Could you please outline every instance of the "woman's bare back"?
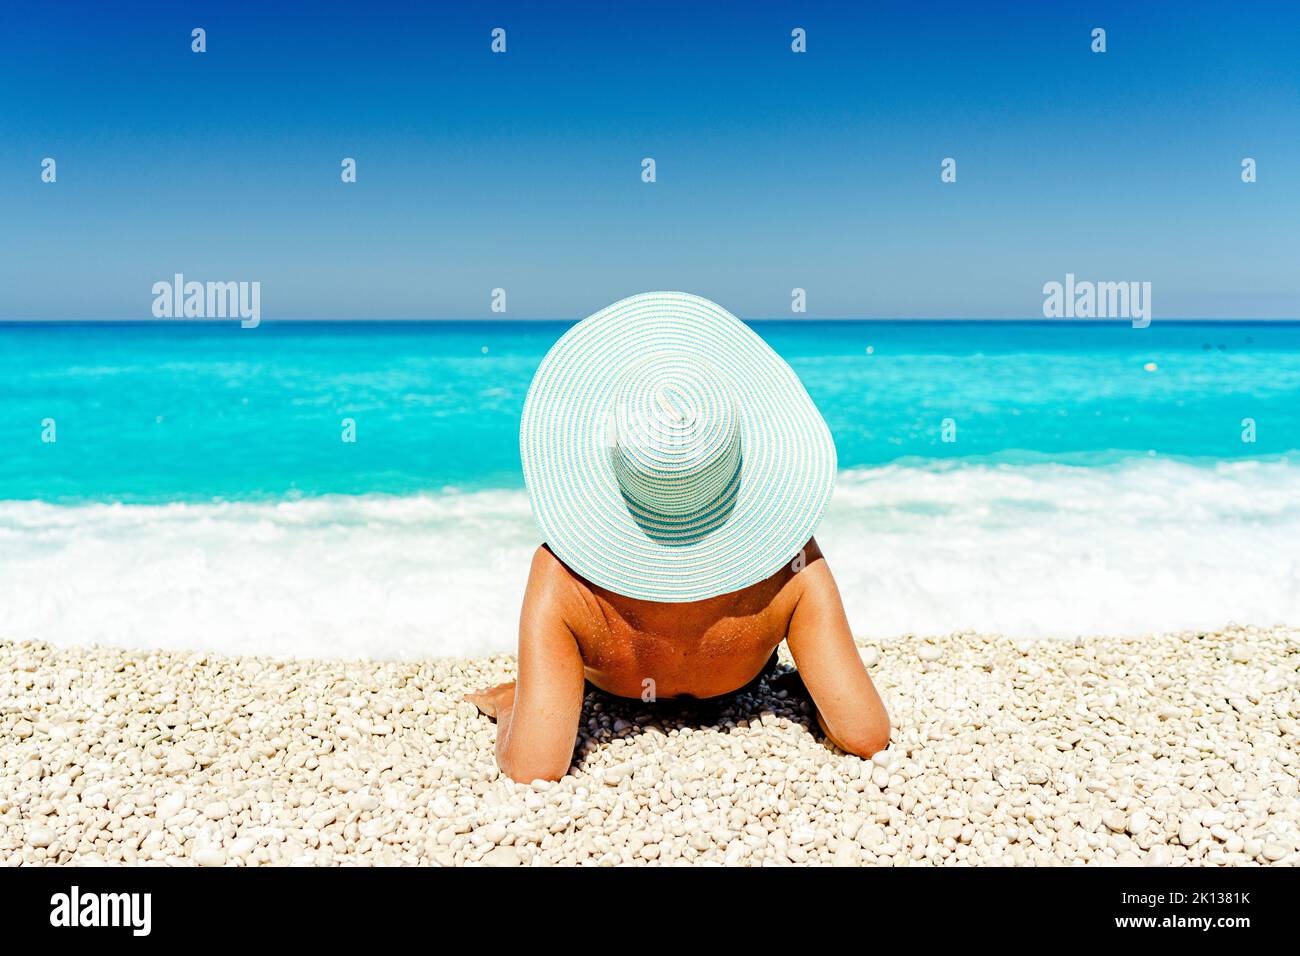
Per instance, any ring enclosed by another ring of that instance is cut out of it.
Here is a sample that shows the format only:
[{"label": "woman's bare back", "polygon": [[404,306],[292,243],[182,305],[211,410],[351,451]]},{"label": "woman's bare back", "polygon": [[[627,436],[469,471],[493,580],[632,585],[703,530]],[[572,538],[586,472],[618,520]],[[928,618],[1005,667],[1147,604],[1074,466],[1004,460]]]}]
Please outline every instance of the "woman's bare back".
[{"label": "woman's bare back", "polygon": [[564,617],[576,640],[589,682],[610,694],[647,700],[683,697],[706,698],[726,694],[746,685],[758,675],[786,634],[795,604],[792,569],[787,566],[773,576],[739,591],[702,601],[677,604],[656,603],[625,597],[594,585],[568,571]]},{"label": "woman's bare back", "polygon": [[837,589],[815,540],[810,540],[796,562],[754,586],[706,600],[679,604],[648,602],[611,593],[578,577],[543,545],[535,554],[521,614],[518,681],[466,695],[482,712],[498,720],[497,758],[502,770],[515,780],[559,779],[570,766],[586,680],[612,695],[642,698],[713,697],[739,689],[758,675],[778,644],[785,639],[816,709],[818,723],[834,745],[865,757],[888,745],[889,720],[855,646]]}]

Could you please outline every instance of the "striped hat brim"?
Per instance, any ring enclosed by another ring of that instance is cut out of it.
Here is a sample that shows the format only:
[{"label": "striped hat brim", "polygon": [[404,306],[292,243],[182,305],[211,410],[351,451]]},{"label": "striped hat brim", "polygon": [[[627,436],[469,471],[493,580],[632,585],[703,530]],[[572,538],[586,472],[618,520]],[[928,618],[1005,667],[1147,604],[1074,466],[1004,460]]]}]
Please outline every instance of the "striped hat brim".
[{"label": "striped hat brim", "polygon": [[[837,453],[827,426],[793,370],[751,329],[716,303],[684,292],[655,292],[629,297],[602,310],[570,328],[549,351],[534,376],[523,410],[520,434],[522,467],[533,511],[545,541],[564,563],[589,581],[618,594],[656,602],[688,602],[732,592],[767,578],[795,558],[819,525],[834,486]],[[639,511],[623,492],[609,450],[609,413],[620,383],[632,368],[663,355],[695,356],[723,379],[738,408],[742,461],[733,484],[720,499],[726,505],[695,517],[687,527]]]}]

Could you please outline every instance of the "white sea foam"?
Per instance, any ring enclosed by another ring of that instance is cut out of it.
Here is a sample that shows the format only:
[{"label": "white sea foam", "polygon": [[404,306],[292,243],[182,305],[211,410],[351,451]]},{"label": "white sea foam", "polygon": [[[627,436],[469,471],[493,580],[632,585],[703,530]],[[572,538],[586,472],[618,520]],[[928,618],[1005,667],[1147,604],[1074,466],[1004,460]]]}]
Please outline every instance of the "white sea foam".
[{"label": "white sea foam", "polygon": [[1289,463],[1240,462],[1200,467],[1169,461],[1145,460],[1100,469],[1044,465],[937,470],[891,467],[843,474],[819,539],[844,592],[851,620],[858,634],[934,633],[967,628],[1019,636],[1119,635],[1218,627],[1227,623],[1292,624],[1300,619],[1300,470]]},{"label": "white sea foam", "polygon": [[[34,502],[0,502],[0,636],[8,638],[299,656],[394,658],[473,654],[512,649],[528,561],[538,539],[522,491],[490,491],[417,497],[330,497],[279,503],[60,506]],[[1239,462],[1206,467],[1150,459],[1101,469],[1053,465],[916,468],[895,466],[844,473],[819,536],[843,591],[855,632],[862,635],[941,632],[969,628],[1027,636],[1118,634],[1217,627],[1231,621],[1265,624],[1300,622],[1300,467],[1280,462]]]}]

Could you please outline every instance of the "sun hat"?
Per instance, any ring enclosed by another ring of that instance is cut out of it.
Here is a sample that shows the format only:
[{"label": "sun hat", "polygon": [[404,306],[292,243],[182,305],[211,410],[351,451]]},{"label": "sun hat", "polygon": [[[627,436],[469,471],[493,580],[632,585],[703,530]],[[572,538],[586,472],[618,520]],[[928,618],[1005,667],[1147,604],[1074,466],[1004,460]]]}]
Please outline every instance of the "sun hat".
[{"label": "sun hat", "polygon": [[707,299],[681,292],[651,292],[618,301],[573,326],[551,348],[532,379],[519,429],[522,465],[533,513],[550,548],[568,567],[592,583],[624,596],[660,602],[692,602],[738,590],[768,577],[795,558],[818,526],[835,484],[836,452],[829,430],[795,373],[756,333],[723,308]]}]

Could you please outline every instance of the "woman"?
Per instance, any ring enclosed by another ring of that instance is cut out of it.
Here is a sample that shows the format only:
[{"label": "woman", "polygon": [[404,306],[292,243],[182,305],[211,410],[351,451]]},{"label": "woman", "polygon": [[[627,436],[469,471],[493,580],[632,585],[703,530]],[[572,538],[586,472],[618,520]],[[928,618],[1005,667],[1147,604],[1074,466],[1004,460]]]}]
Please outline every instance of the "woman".
[{"label": "woman", "polygon": [[543,360],[529,390],[521,425],[521,457],[533,510],[546,542],[534,555],[521,613],[518,681],[465,696],[498,723],[497,758],[502,771],[516,781],[560,779],[570,767],[586,681],[611,694],[642,699],[714,697],[745,688],[776,666],[776,646],[785,639],[828,739],[843,750],[866,758],[889,744],[888,716],[858,654],[835,582],[813,536],[832,492],[836,452],[826,425],[793,371],[750,329],[715,303],[683,293],[647,293],[616,303],[569,329]]}]

